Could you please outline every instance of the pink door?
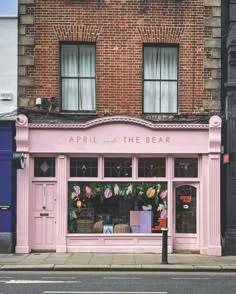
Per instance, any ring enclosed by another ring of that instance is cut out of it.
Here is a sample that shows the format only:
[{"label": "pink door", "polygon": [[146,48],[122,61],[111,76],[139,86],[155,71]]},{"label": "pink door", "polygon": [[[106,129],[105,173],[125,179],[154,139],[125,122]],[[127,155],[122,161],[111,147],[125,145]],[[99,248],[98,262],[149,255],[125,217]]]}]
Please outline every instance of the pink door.
[{"label": "pink door", "polygon": [[56,188],[56,184],[52,182],[41,182],[37,183],[33,183],[33,194],[32,192],[33,200],[33,211],[32,234],[32,250],[55,250],[55,242],[56,220],[55,216],[56,200],[56,193],[55,195]]}]

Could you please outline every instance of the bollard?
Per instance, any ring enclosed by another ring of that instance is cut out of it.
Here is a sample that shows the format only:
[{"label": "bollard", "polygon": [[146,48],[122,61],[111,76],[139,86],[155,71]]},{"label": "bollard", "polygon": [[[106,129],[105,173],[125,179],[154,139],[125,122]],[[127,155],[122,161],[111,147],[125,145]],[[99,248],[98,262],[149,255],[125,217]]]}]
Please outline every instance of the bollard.
[{"label": "bollard", "polygon": [[167,264],[168,262],[168,228],[164,228],[160,229],[162,230],[162,258],[161,263],[163,264]]}]

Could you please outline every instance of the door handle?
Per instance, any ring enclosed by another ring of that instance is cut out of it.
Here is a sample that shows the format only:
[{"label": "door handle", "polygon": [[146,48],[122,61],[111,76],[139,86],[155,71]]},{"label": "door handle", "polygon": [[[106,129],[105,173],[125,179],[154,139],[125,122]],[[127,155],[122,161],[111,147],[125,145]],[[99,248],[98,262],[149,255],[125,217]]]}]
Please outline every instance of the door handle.
[{"label": "door handle", "polygon": [[43,206],[43,209],[46,209],[46,206]]},{"label": "door handle", "polygon": [[40,216],[49,216],[49,213],[40,213]]}]

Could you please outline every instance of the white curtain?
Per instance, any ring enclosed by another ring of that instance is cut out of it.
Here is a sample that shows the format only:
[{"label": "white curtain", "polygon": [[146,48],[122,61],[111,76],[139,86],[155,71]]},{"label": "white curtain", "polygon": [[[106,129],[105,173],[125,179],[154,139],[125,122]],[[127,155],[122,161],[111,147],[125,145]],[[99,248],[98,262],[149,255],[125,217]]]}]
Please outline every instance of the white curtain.
[{"label": "white curtain", "polygon": [[145,47],[144,50],[144,112],[149,113],[172,113],[177,112],[177,61],[178,53],[177,48],[173,47],[166,48],[164,47]]},{"label": "white curtain", "polygon": [[75,111],[82,110],[95,110],[95,45],[62,45],[61,62],[62,89],[62,109]]},{"label": "white curtain", "polygon": [[80,77],[79,98],[79,109],[82,110],[95,110],[95,46],[93,45],[81,45],[80,48],[79,72]]}]

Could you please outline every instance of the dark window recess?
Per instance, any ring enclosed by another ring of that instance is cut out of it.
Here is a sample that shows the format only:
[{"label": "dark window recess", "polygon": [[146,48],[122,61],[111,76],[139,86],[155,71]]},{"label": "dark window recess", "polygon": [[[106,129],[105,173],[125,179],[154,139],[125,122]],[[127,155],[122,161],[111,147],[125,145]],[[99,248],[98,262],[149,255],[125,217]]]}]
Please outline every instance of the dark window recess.
[{"label": "dark window recess", "polygon": [[55,177],[55,158],[53,157],[35,157],[34,160],[34,177]]},{"label": "dark window recess", "polygon": [[198,159],[196,158],[176,158],[174,162],[175,165],[174,170],[174,176],[177,177],[198,177]]},{"label": "dark window recess", "polygon": [[165,177],[166,171],[166,162],[165,158],[139,158],[138,161],[138,177]]},{"label": "dark window recess", "polygon": [[188,185],[184,185],[177,188],[176,189],[176,233],[196,233],[196,188],[192,186]]},{"label": "dark window recess", "polygon": [[107,177],[132,177],[132,159],[130,158],[105,158],[104,161],[104,176]]},{"label": "dark window recess", "polygon": [[70,161],[70,177],[97,177],[98,175],[98,159],[96,158],[71,158]]}]

